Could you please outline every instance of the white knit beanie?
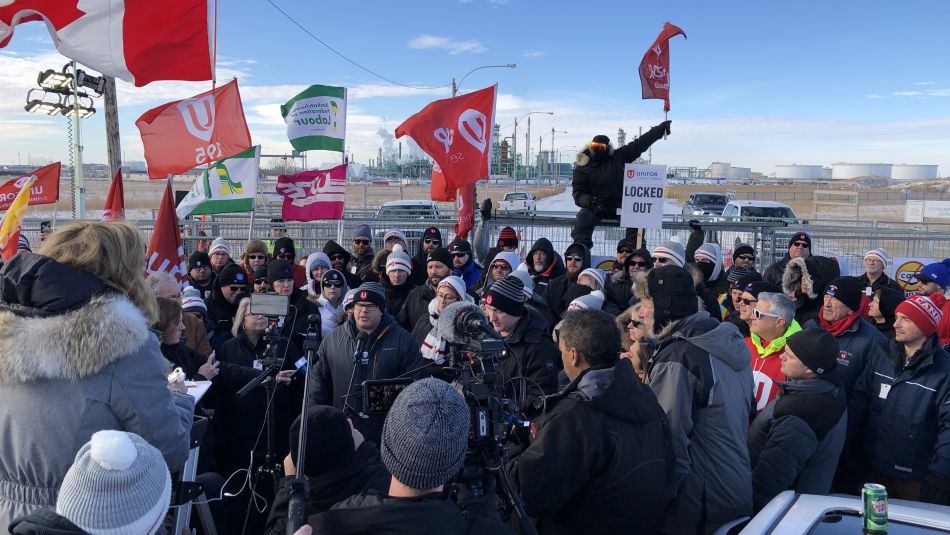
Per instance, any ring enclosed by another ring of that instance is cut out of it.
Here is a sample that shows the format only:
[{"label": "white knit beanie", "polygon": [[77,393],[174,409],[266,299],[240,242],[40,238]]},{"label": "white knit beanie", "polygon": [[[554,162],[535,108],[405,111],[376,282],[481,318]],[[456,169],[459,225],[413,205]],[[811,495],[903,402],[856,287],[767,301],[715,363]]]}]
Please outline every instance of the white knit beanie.
[{"label": "white knit beanie", "polygon": [[208,252],[209,256],[213,254],[217,251],[222,251],[231,256],[231,252],[229,244],[224,238],[218,237],[213,240],[209,248]]},{"label": "white knit beanie", "polygon": [[660,257],[672,260],[674,264],[680,267],[683,267],[685,263],[685,250],[682,244],[672,240],[662,244],[655,249],[653,255],[654,258]]},{"label": "white knit beanie", "polygon": [[571,310],[575,310],[588,309],[601,310],[604,304],[605,296],[603,292],[599,290],[596,290],[588,294],[573,299],[566,309]]},{"label": "white knit beanie", "polygon": [[603,271],[599,269],[595,268],[586,268],[579,274],[578,279],[582,276],[587,276],[598,282],[601,290],[605,287],[605,275]]},{"label": "white knit beanie", "polygon": [[56,505],[56,513],[66,518],[83,530],[93,535],[131,535],[154,534],[162,525],[171,499],[171,479],[166,463],[160,452],[136,434],[112,430],[98,431],[78,452],[62,483]]},{"label": "white knit beanie", "polygon": [[887,269],[890,261],[888,256],[883,249],[877,248],[867,251],[865,254],[864,259],[867,259],[869,257],[876,258],[882,261],[884,265],[884,269]]},{"label": "white knit beanie", "polygon": [[410,257],[404,251],[403,247],[399,244],[395,244],[390,254],[388,255],[386,263],[386,273],[397,270],[401,270],[407,273],[411,273],[412,267]]}]

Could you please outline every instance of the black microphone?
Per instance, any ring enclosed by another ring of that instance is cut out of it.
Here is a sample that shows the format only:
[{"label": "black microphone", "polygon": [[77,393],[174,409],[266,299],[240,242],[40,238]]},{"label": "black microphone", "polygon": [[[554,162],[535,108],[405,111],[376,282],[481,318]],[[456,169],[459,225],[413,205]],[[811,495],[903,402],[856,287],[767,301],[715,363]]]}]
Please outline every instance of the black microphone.
[{"label": "black microphone", "polygon": [[469,339],[484,334],[493,338],[502,339],[501,335],[493,329],[482,311],[477,305],[463,301],[454,303],[448,306],[441,312],[437,321],[439,334],[449,343],[464,343]]},{"label": "black microphone", "polygon": [[358,334],[357,339],[356,350],[354,354],[354,362],[358,361],[364,365],[368,365],[368,352],[365,350],[368,338],[368,334],[361,331]]}]

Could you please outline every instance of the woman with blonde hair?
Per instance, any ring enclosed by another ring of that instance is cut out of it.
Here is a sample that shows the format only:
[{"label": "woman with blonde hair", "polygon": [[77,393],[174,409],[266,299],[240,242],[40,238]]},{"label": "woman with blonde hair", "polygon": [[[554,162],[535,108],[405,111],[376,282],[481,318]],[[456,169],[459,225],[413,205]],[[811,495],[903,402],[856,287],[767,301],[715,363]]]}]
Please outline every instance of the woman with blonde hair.
[{"label": "woman with blonde hair", "polygon": [[170,392],[158,339],[148,327],[158,318],[155,298],[144,281],[145,244],[137,228],[126,223],[74,222],[54,231],[43,243],[39,253],[20,252],[7,263],[0,274],[0,403],[0,420],[5,424],[0,439],[0,524],[6,527],[13,517],[55,505],[59,487],[78,450],[96,431],[111,429],[136,433],[160,450],[171,472],[179,470],[187,459],[194,400],[189,396]]}]

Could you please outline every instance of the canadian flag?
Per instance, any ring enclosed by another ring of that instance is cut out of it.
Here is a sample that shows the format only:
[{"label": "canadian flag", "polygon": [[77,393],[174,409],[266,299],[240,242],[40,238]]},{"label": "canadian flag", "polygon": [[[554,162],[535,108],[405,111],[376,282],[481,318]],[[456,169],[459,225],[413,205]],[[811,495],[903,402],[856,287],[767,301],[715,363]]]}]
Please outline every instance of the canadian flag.
[{"label": "canadian flag", "polygon": [[212,53],[213,3],[206,0],[0,0],[0,49],[9,42],[17,24],[32,21],[45,21],[59,53],[106,75],[111,76],[142,86],[157,80],[208,80],[212,78]]},{"label": "canadian flag", "polygon": [[160,205],[155,224],[146,253],[146,273],[166,272],[175,276],[182,288],[186,282],[186,261],[179,229],[174,196],[171,186],[171,182],[167,180],[165,191]]},{"label": "canadian flag", "polygon": [[103,221],[125,220],[124,199],[124,189],[120,168],[115,174],[110,185],[102,217]]},{"label": "canadian flag", "polygon": [[487,179],[489,174],[489,160],[491,152],[491,130],[494,120],[496,85],[453,98],[434,101],[399,125],[395,131],[396,138],[408,134],[438,164],[445,178],[446,188],[454,190],[482,179]]},{"label": "canadian flag", "polygon": [[141,134],[149,174],[149,178],[162,178],[242,152],[252,146],[236,79],[227,84],[187,99],[170,102],[145,112],[136,122]]}]

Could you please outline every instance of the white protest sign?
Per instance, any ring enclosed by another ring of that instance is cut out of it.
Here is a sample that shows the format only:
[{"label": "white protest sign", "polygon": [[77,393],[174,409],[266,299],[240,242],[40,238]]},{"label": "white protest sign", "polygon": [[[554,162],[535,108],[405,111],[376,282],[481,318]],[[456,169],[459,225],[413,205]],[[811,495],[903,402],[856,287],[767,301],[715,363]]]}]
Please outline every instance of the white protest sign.
[{"label": "white protest sign", "polygon": [[626,164],[624,170],[623,192],[620,222],[622,227],[631,228],[658,229],[662,227],[662,221],[664,213],[664,194],[667,182],[665,165],[634,164]]}]

